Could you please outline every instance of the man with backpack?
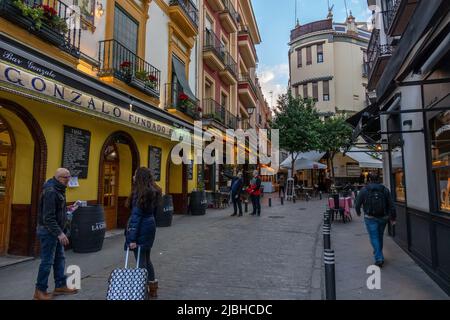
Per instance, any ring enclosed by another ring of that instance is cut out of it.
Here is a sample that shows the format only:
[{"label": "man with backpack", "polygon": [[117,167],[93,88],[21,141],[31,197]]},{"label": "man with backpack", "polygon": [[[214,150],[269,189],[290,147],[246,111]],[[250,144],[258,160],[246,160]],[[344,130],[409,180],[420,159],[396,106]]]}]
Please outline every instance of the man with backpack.
[{"label": "man with backpack", "polygon": [[396,216],[395,208],[389,189],[379,183],[379,177],[375,174],[370,174],[368,178],[369,183],[358,195],[355,206],[358,216],[361,216],[361,206],[363,206],[366,227],[368,231],[371,243],[373,247],[374,251],[375,265],[381,268],[384,265],[385,261],[383,254],[383,239],[386,227],[389,221],[395,226]]}]

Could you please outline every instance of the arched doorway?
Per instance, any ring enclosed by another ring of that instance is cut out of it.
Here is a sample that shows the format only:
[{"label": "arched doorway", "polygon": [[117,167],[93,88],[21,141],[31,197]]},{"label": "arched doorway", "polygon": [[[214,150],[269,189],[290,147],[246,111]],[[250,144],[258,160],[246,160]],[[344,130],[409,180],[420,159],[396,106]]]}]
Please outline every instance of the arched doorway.
[{"label": "arched doorway", "polygon": [[103,146],[100,159],[99,176],[99,184],[98,203],[104,207],[106,225],[108,230],[120,228],[125,228],[129,215],[129,211],[125,206],[125,202],[131,191],[132,177],[135,171],[139,166],[139,152],[136,144],[131,136],[125,132],[115,132],[108,138]]},{"label": "arched doorway", "polygon": [[15,160],[14,162],[15,147],[14,136],[10,127],[4,118],[0,116],[0,255],[3,255],[7,253],[9,241],[11,217],[11,199],[13,188],[13,179]]},{"label": "arched doorway", "polygon": [[183,215],[188,213],[188,170],[187,165],[183,164],[177,165],[172,162],[171,155],[172,151],[171,149],[168,156],[166,168],[166,194],[172,196],[173,200],[174,210],[174,214],[178,214]]},{"label": "arched doorway", "polygon": [[[1,165],[3,177],[2,187],[4,191],[2,202],[2,219],[7,218],[6,224],[2,223],[2,238],[7,240],[0,240],[4,243],[2,253],[21,256],[36,256],[39,250],[36,232],[38,205],[41,191],[46,178],[47,146],[44,134],[39,124],[32,114],[20,105],[10,100],[0,98],[0,116],[2,120],[2,129]],[[7,127],[9,138],[5,136]],[[9,147],[7,140],[12,140]],[[20,153],[20,157],[14,156]]]}]

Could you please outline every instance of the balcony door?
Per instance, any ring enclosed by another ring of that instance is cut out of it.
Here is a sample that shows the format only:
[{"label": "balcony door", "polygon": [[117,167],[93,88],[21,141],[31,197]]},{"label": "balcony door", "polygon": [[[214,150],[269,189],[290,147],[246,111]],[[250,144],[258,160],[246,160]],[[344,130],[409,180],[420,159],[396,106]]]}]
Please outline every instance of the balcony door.
[{"label": "balcony door", "polygon": [[117,229],[118,207],[118,198],[119,176],[119,153],[115,144],[112,144],[106,148],[105,153],[105,160],[102,164],[103,189],[103,193],[102,197],[104,210],[105,214],[105,219],[108,230]]},{"label": "balcony door", "polygon": [[118,41],[122,45],[134,54],[137,54],[138,44],[138,37],[139,23],[130,16],[126,11],[116,4],[115,8],[114,17],[114,40]]},{"label": "balcony door", "polygon": [[11,177],[13,170],[13,164],[12,157],[14,145],[13,142],[12,135],[8,126],[0,117],[0,256],[7,252],[10,223],[10,209],[11,205],[10,201],[11,191]]}]

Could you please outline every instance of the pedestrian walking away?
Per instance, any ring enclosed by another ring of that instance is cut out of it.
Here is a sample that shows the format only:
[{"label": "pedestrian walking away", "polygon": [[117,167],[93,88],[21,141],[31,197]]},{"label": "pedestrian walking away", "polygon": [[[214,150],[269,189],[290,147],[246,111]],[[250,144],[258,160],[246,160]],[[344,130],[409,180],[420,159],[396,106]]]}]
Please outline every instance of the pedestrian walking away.
[{"label": "pedestrian walking away", "polygon": [[243,180],[243,176],[242,172],[239,172],[237,176],[231,176],[223,172],[223,175],[228,178],[232,180],[231,189],[231,196],[233,204],[234,210],[234,214],[233,212],[232,216],[237,216],[238,214],[238,209],[239,211],[239,217],[243,216],[242,206],[242,202],[241,198],[244,181]]},{"label": "pedestrian walking away", "polygon": [[366,228],[369,234],[370,240],[373,247],[375,264],[380,267],[384,267],[385,259],[383,253],[383,239],[386,227],[389,222],[394,226],[396,222],[396,213],[394,204],[389,189],[380,183],[378,175],[372,173],[368,178],[369,184],[358,194],[355,205],[358,216],[361,216],[361,207],[363,207]]},{"label": "pedestrian walking away", "polygon": [[155,216],[157,208],[161,198],[161,190],[156,186],[150,169],[146,168],[139,168],[135,173],[133,180],[133,185],[132,192],[127,201],[127,207],[131,209],[131,215],[129,219],[125,233],[126,240],[125,243],[125,250],[133,250],[136,260],[140,262],[138,267],[147,269],[148,292],[150,298],[157,298],[158,281],[155,278],[155,271],[150,257],[156,233],[156,227]]},{"label": "pedestrian walking away", "polygon": [[[64,246],[68,245],[69,241],[66,235],[67,231],[66,228],[67,212],[66,197],[65,192],[71,176],[69,170],[61,168],[56,171],[55,176],[44,184],[42,193],[40,197],[38,216],[37,234],[40,244],[40,256],[41,260],[38,273],[34,297],[35,300],[51,300],[54,296],[74,294],[79,291],[75,289],[69,289],[66,283]],[[54,272],[55,288],[53,294],[47,293],[48,285],[48,280],[52,267]]]}]

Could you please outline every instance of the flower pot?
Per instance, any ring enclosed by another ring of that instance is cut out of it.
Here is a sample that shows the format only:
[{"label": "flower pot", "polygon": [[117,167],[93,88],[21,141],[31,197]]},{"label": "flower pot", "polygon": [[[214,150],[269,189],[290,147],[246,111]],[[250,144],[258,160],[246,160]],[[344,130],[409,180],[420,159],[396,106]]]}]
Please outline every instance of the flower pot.
[{"label": "flower pot", "polygon": [[35,29],[34,29],[33,33],[37,34],[39,37],[48,42],[56,46],[61,47],[64,45],[65,41],[65,36],[62,34],[50,28],[51,27],[45,24],[42,24],[41,28],[39,30]]}]

